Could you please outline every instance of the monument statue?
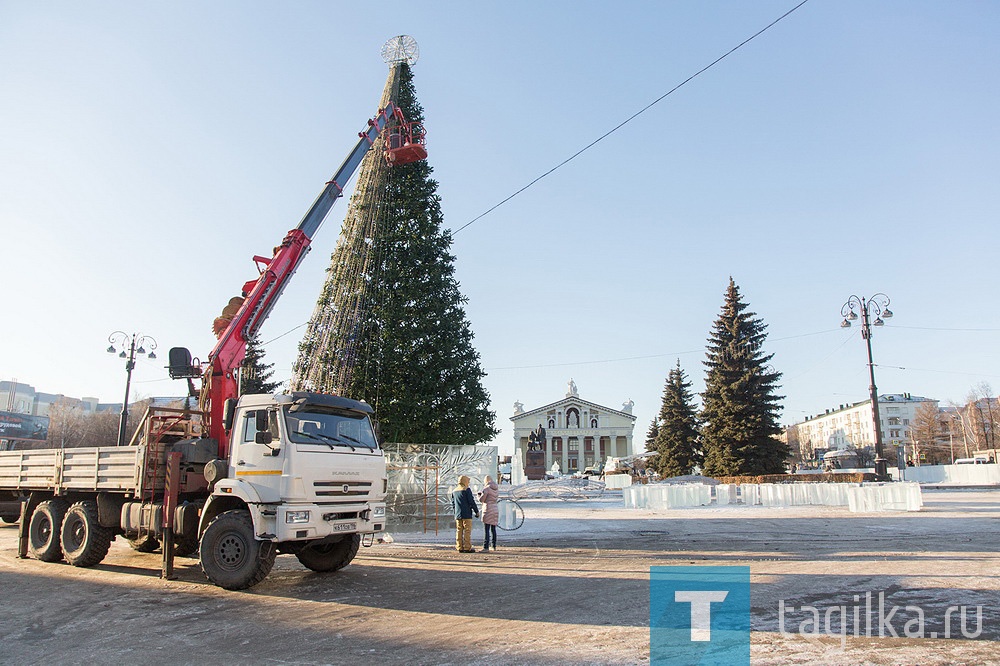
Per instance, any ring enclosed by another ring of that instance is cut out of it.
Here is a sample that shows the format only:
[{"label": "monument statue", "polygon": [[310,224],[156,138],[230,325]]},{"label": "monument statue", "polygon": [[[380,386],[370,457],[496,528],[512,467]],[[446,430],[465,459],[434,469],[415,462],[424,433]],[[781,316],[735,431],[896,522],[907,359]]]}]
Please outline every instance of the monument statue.
[{"label": "monument statue", "polygon": [[571,378],[568,383],[568,391],[565,397],[578,397],[578,390],[577,385],[573,379]]},{"label": "monument statue", "polygon": [[543,450],[546,442],[546,434],[544,429],[540,423],[537,428],[529,433],[528,442],[528,451],[536,451]]},{"label": "monument statue", "polygon": [[525,462],[524,471],[525,477],[529,480],[540,480],[545,478],[545,461],[546,455],[544,451],[546,436],[544,428],[540,424],[537,428],[531,431],[528,438],[528,449],[525,454]]}]

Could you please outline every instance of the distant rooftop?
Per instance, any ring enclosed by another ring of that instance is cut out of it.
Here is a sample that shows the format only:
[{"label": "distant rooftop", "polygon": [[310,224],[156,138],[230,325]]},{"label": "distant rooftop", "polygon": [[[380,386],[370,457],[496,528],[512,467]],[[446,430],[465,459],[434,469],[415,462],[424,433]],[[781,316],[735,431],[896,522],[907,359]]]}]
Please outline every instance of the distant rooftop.
[{"label": "distant rooftop", "polygon": [[[935,399],[913,395],[909,393],[889,393],[878,395],[878,404],[887,403],[905,403],[938,402]],[[840,404],[837,408],[832,408],[818,414],[805,417],[803,422],[828,416],[843,411],[855,408],[859,406],[869,404],[871,400],[866,400],[857,402],[844,404]]]}]

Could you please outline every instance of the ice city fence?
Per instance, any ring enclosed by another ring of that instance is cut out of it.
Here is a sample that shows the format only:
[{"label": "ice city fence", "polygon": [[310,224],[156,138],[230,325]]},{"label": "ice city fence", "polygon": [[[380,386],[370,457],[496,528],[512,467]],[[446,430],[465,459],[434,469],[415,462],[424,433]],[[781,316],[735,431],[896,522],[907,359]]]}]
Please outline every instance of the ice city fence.
[{"label": "ice city fence", "polygon": [[848,488],[848,504],[850,512],[908,511],[918,511],[922,506],[922,498],[919,484],[911,482],[885,484],[862,484],[861,488]]},{"label": "ice city fence", "polygon": [[919,483],[816,483],[715,485],[697,484],[654,484],[630,486],[622,489],[625,508],[660,510],[706,506],[738,505],[775,507],[790,506],[847,506],[851,512],[906,511],[918,511],[923,506]]},{"label": "ice city fence", "polygon": [[905,480],[928,484],[979,485],[1000,485],[1000,464],[965,464],[963,465],[925,465],[918,467],[907,467],[904,472]]},{"label": "ice city fence", "polygon": [[498,459],[496,446],[387,443],[383,446],[387,468],[387,532],[436,532],[454,527],[454,516],[451,500],[451,492],[462,475],[470,476],[473,492],[479,492],[486,474],[497,480]]}]

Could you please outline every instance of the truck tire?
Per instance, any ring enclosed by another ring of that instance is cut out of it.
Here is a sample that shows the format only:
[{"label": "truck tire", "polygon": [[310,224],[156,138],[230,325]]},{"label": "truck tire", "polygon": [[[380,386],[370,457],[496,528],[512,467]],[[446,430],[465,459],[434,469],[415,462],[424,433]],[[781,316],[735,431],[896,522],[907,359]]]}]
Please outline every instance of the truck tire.
[{"label": "truck tire", "polygon": [[52,499],[40,503],[35,509],[31,516],[29,524],[29,551],[33,557],[41,561],[50,562],[57,562],[62,559],[63,553],[60,544],[60,533],[64,517],[68,508],[68,503],[61,499]]},{"label": "truck tire", "polygon": [[151,553],[156,551],[160,546],[159,542],[153,534],[147,533],[135,537],[127,539],[131,547],[136,551],[142,553]]},{"label": "truck tire", "polygon": [[221,513],[209,523],[200,541],[200,561],[203,572],[212,583],[229,590],[239,590],[251,587],[262,581],[268,574],[273,566],[277,553],[274,542],[256,540],[251,517],[246,510],[236,509]]},{"label": "truck tire", "polygon": [[295,555],[302,565],[316,572],[331,572],[339,570],[350,564],[356,555],[360,545],[360,534],[352,534],[337,543],[308,545]]},{"label": "truck tire", "polygon": [[71,565],[79,567],[89,567],[100,563],[106,556],[114,537],[113,529],[99,525],[97,504],[92,500],[85,500],[73,504],[66,513],[61,527],[61,543],[64,556]]}]

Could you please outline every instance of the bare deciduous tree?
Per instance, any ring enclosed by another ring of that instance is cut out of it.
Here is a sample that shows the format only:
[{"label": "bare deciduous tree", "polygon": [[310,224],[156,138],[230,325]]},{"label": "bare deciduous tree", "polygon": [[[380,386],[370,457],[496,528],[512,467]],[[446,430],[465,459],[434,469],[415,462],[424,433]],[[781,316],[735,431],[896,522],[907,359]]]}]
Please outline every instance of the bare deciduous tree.
[{"label": "bare deciduous tree", "polygon": [[996,402],[992,395],[992,388],[988,382],[982,382],[973,388],[970,394],[970,402],[972,406],[972,415],[977,435],[982,435],[981,444],[977,449],[995,448]]},{"label": "bare deciduous tree", "polygon": [[812,459],[813,455],[811,443],[808,439],[804,441],[800,439],[799,430],[796,424],[785,427],[785,436],[787,444],[792,453],[794,462],[804,462]]},{"label": "bare deciduous tree", "polygon": [[[950,412],[950,421],[949,426],[951,433],[951,443],[955,445],[960,443],[962,448],[960,450],[964,451],[963,457],[971,457],[972,445],[975,445],[975,433],[967,413],[966,405],[961,405],[953,401],[949,402]],[[957,442],[956,438],[961,438]]]},{"label": "bare deciduous tree", "polygon": [[914,461],[920,461],[920,464],[942,464],[951,462],[947,438],[942,430],[939,410],[936,404],[932,402],[923,402],[917,406],[909,431],[910,444],[912,448]]},{"label": "bare deciduous tree", "polygon": [[[58,401],[50,408],[48,438],[43,446],[39,443],[35,448],[63,448],[116,446],[117,441],[120,415],[117,411],[86,412],[83,408],[67,401]],[[130,441],[132,436],[138,427],[150,401],[143,400],[130,404],[127,437],[126,441]]]}]

